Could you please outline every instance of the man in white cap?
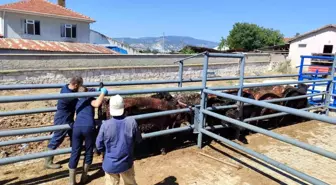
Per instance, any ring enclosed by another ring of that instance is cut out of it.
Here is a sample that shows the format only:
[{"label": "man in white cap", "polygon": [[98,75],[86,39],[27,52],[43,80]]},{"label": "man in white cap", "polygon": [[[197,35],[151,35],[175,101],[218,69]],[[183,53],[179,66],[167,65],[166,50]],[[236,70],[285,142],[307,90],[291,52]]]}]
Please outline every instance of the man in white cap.
[{"label": "man in white cap", "polygon": [[133,117],[124,117],[124,102],[122,97],[118,95],[111,97],[109,102],[110,104],[110,113],[112,118],[103,122],[100,129],[96,142],[96,146],[97,150],[104,153],[103,165],[102,166],[105,173],[105,185],[119,185],[121,176],[123,180],[125,185],[136,185],[134,168],[133,165],[133,154],[134,146],[135,142],[141,142],[142,139],[141,134],[138,129],[137,123]]}]

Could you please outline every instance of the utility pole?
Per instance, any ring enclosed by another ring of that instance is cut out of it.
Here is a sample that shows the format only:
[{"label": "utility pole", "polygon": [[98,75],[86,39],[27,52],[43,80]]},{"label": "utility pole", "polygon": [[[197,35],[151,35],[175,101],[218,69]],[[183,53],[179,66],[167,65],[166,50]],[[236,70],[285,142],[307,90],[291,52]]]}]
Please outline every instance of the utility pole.
[{"label": "utility pole", "polygon": [[165,38],[165,33],[163,31],[163,53],[165,53],[165,39],[164,36]]}]

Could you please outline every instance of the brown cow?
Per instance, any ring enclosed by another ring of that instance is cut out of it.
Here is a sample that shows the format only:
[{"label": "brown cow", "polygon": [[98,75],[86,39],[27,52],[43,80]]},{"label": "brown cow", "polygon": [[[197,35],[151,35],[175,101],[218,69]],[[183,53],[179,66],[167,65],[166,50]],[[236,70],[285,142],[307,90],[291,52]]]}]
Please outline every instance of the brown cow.
[{"label": "brown cow", "polygon": [[[151,97],[124,97],[125,109],[125,115],[130,116],[151,113],[165,111],[170,110],[174,110],[182,108],[186,108],[186,105],[178,101],[173,100],[169,101],[162,99]],[[148,118],[142,119],[137,120],[138,125],[139,129],[142,133],[147,133],[169,129],[174,128],[180,127],[182,123],[186,122],[191,119],[189,113],[177,113],[179,114],[174,114],[157,117]],[[162,154],[166,154],[166,149],[165,145],[172,143],[167,139],[171,137],[167,135],[161,137],[153,138],[159,146]],[[108,107],[109,100],[105,100],[103,104],[103,114],[102,119],[110,119],[109,109],[109,105]]]}]

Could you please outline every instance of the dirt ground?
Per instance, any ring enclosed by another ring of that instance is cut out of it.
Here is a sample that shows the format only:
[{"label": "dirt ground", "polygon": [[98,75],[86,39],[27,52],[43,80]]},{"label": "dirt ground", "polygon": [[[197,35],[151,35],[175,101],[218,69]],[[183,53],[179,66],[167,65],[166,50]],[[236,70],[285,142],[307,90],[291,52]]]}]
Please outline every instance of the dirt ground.
[{"label": "dirt ground", "polygon": [[[295,184],[307,184],[297,179],[292,177],[248,155],[230,148],[213,140],[211,144],[206,146],[201,150],[195,146],[191,146],[183,149],[175,150],[164,155],[159,155],[145,158],[135,161],[136,178],[139,185],[249,185]],[[278,141],[274,139],[258,134],[253,134],[247,137],[249,143],[245,146],[262,153],[271,158],[279,161],[316,178],[320,179],[329,184],[336,184],[336,165],[335,161]],[[17,185],[50,184],[66,184],[68,179],[67,163],[68,155],[56,156],[56,161],[62,164],[63,168],[59,170],[43,170],[43,160],[28,161],[0,167],[0,184]],[[336,148],[334,144],[336,141],[336,127],[332,125],[315,121],[306,122],[273,130],[276,132],[322,148],[332,152],[336,152]],[[103,173],[100,168],[101,164],[101,157],[96,156],[90,173],[91,185],[100,185],[104,183]],[[244,166],[240,170],[208,158],[198,154],[198,152],[202,152],[227,162],[238,164]],[[77,177],[79,181],[80,176],[78,173]]]},{"label": "dirt ground", "polygon": [[[165,155],[161,155],[149,156],[135,161],[136,178],[139,185],[253,185],[292,184],[306,184],[306,183],[258,160],[242,152],[237,151],[223,144],[213,141],[200,150],[195,145],[171,151]],[[252,134],[247,137],[249,144],[241,144],[249,148],[262,153],[269,157],[323,181],[329,184],[336,184],[336,165],[335,161],[284,143],[260,134]],[[45,170],[43,167],[43,159],[39,159],[2,166],[0,166],[0,184],[15,185],[58,184],[66,184],[68,180],[68,168],[67,166],[69,155],[55,156],[55,161],[63,165],[62,169],[56,170]],[[336,126],[315,121],[310,121],[302,123],[284,127],[273,130],[273,131],[322,148],[332,152],[336,153]],[[44,113],[31,115],[4,117],[0,117],[0,130],[43,126],[52,125],[53,113]],[[46,141],[42,142],[32,143],[21,145],[15,145],[7,147],[0,147],[1,157],[23,155],[33,152],[41,151],[45,150]],[[0,104],[0,111],[30,109],[46,107],[52,107],[56,105],[56,101],[41,101],[37,102],[25,102],[13,104]],[[95,156],[93,165],[90,171],[90,182],[87,184],[98,185],[104,184],[104,174],[101,168],[101,156]],[[1,91],[0,95],[5,96],[9,96],[16,95],[20,96],[33,94],[50,93],[56,93],[60,90],[56,89],[54,90]],[[227,162],[234,163],[244,167],[240,170],[198,154],[198,152],[202,152]],[[28,136],[17,136],[13,137],[0,138],[1,141],[12,139],[17,139]],[[210,85],[223,85],[219,82],[209,82]],[[68,147],[69,143],[66,140],[61,147]],[[151,87],[167,87],[167,85],[155,85]],[[79,181],[81,169],[78,170],[77,181]],[[135,89],[144,87],[142,86],[131,86]],[[125,87],[112,89],[127,89]],[[42,135],[47,135],[50,133],[46,133]]]}]

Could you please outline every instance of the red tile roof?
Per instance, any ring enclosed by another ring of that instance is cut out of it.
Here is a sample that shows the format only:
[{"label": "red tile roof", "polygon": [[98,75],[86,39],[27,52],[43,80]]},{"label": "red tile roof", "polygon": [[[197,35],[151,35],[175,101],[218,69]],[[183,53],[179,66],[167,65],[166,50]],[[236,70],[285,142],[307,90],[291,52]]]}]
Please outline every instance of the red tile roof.
[{"label": "red tile roof", "polygon": [[287,43],[289,43],[287,42],[293,38],[284,38],[284,42]]},{"label": "red tile roof", "polygon": [[92,44],[84,43],[78,43],[62,42],[48,41],[36,40],[20,39],[4,38],[0,38],[0,49],[19,50],[45,51],[54,52],[62,52],[77,53],[108,54],[118,54],[118,53],[102,46]]},{"label": "red tile roof", "polygon": [[17,12],[32,14],[36,14],[48,16],[54,16],[59,17],[68,18],[85,21],[90,22],[95,22],[95,20],[94,20],[89,17],[75,12],[71,10],[53,3],[49,2],[46,0],[23,0],[18,2],[9,4],[1,5],[0,6],[0,10],[12,11]]}]

